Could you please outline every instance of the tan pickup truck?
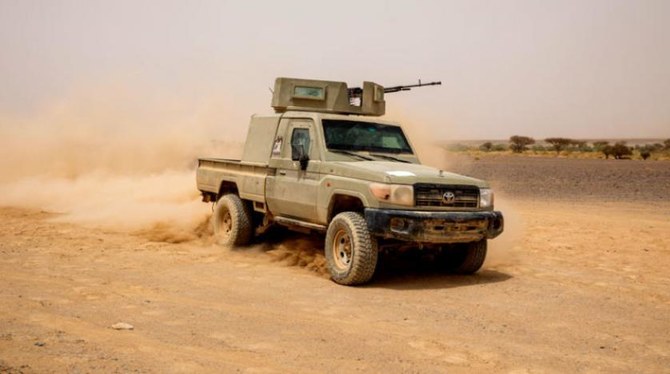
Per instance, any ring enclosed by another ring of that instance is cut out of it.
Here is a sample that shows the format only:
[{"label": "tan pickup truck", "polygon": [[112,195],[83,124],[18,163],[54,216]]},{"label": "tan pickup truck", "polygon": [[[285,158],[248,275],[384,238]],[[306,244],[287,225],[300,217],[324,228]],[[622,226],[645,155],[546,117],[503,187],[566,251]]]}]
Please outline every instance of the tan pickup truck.
[{"label": "tan pickup truck", "polygon": [[486,182],[421,165],[412,145],[399,124],[379,119],[385,110],[384,93],[406,90],[408,86],[388,88],[366,81],[362,88],[349,88],[342,82],[277,78],[273,98],[274,114],[252,117],[241,160],[201,158],[197,170],[197,185],[205,202],[215,203],[212,222],[217,241],[224,245],[242,246],[250,243],[256,234],[275,224],[299,231],[315,231],[325,233],[325,255],[332,279],[337,283],[351,285],[368,282],[374,274],[379,251],[413,248],[433,251],[445,270],[461,274],[475,273],[482,266],[487,252],[487,241],[503,232],[503,215],[493,209],[493,193]]}]

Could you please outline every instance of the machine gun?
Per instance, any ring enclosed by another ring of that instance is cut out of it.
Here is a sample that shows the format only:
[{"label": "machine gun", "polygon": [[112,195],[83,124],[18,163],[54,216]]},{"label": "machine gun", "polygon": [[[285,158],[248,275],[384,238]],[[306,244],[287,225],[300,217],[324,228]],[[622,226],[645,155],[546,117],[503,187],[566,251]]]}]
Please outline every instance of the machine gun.
[{"label": "machine gun", "polygon": [[[422,83],[421,80],[418,80],[418,84],[408,85],[403,85],[388,87],[384,87],[384,93],[393,93],[403,91],[408,91],[413,88],[426,86],[441,85],[441,81],[432,82],[426,83]],[[361,87],[355,87],[353,88],[348,88],[348,91],[350,99],[360,97],[364,91]]]},{"label": "machine gun", "polygon": [[408,91],[416,87],[430,86],[437,85],[441,85],[441,81],[432,82],[426,83],[422,83],[421,80],[418,80],[418,84],[410,85],[404,85],[389,87],[385,87],[384,89],[384,93],[392,93],[402,91]]}]

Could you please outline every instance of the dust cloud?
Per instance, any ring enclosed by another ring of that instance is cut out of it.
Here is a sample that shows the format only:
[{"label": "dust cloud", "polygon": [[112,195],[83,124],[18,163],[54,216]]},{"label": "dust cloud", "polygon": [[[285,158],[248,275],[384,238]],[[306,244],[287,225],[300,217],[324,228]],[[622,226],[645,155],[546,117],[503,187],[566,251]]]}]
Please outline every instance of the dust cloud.
[{"label": "dust cloud", "polygon": [[521,254],[522,250],[521,246],[525,225],[522,218],[514,204],[507,197],[496,195],[495,200],[495,210],[503,211],[505,229],[502,234],[498,237],[488,242],[488,250],[485,265],[486,268],[492,268],[503,267],[518,264],[523,257]]},{"label": "dust cloud", "polygon": [[287,232],[280,241],[274,240],[261,248],[271,257],[272,261],[288,266],[300,267],[318,274],[324,277],[329,277],[326,260],[324,254],[324,246],[323,237],[318,235],[293,235]]},{"label": "dust cloud", "polygon": [[186,99],[166,94],[157,94],[151,90],[112,85],[81,90],[60,101],[51,103],[30,116],[12,116],[0,113],[0,205],[24,207],[59,213],[56,220],[140,234],[152,240],[175,242],[191,240],[204,234],[203,225],[210,212],[209,206],[200,202],[195,183],[195,169],[198,156],[237,157],[240,153],[246,125],[239,129],[226,129],[222,121],[225,116],[218,97]]},{"label": "dust cloud", "polygon": [[[406,135],[409,139],[421,162],[423,164],[447,171],[454,162],[463,162],[463,160],[455,160],[453,154],[449,153],[444,145],[440,143],[439,139],[434,138],[437,129],[425,124],[419,120],[415,119],[396,109],[387,115],[388,119],[401,124]],[[442,125],[441,131],[445,131],[446,128],[449,128],[450,124],[448,122]]]}]

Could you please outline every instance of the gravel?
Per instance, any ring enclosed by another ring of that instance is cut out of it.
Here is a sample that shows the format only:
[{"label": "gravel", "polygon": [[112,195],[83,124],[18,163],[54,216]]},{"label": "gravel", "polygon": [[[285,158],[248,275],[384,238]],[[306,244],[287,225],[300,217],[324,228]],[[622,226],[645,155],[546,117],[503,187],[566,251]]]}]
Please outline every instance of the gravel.
[{"label": "gravel", "polygon": [[670,196],[670,161],[611,160],[597,159],[540,158],[517,156],[494,156],[477,159],[459,156],[450,162],[450,171],[486,180],[499,192],[509,197],[561,200],[594,200],[612,202],[644,202],[667,201]]}]

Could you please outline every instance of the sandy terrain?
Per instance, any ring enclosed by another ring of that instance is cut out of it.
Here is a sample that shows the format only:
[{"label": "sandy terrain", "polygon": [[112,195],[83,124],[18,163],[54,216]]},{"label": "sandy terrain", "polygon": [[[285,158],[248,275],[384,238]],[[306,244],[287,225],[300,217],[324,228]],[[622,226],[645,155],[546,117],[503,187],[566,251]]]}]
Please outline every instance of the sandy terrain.
[{"label": "sandy terrain", "polygon": [[[338,286],[325,278],[319,239],[290,236],[240,251],[211,246],[206,235],[196,234],[177,241],[151,230],[131,232],[91,227],[54,220],[60,215],[29,208],[0,208],[0,372],[350,372],[428,373],[491,372],[520,373],[550,372],[665,373],[670,366],[670,246],[670,163],[543,160],[501,158],[454,162],[454,169],[490,178],[502,193],[497,205],[507,216],[507,232],[494,241],[484,270],[472,277],[443,275],[422,257],[384,257],[375,282],[359,288]],[[132,325],[134,330],[115,330],[110,327],[121,321]],[[622,183],[632,176],[646,178],[640,183]],[[577,176],[590,177],[586,183]]]}]

